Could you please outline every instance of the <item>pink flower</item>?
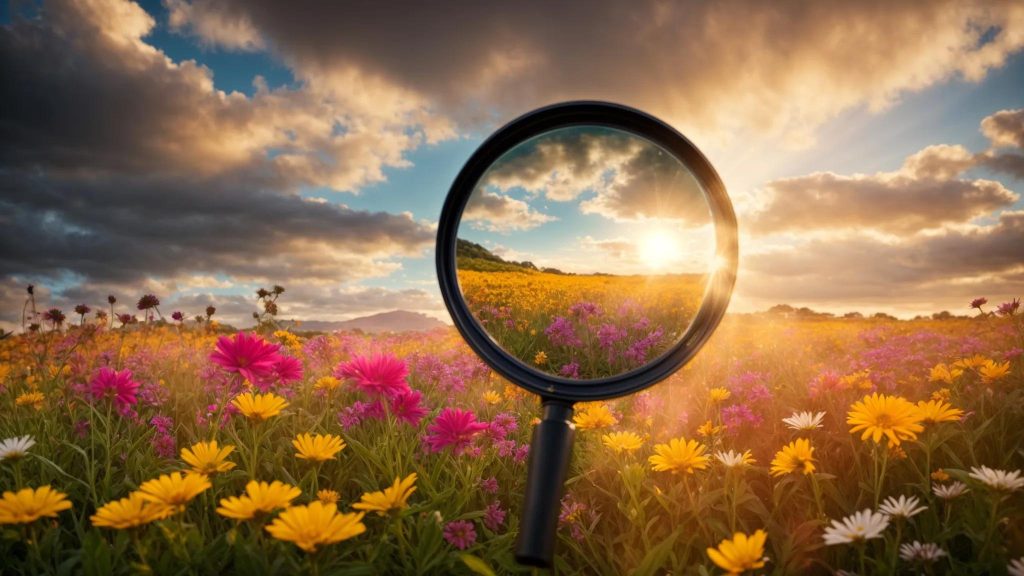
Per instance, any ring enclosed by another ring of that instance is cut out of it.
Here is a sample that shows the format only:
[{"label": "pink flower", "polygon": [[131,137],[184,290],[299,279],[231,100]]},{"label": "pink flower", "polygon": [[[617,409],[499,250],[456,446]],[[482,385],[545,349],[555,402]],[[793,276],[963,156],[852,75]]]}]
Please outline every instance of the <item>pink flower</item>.
[{"label": "pink flower", "polygon": [[426,408],[421,405],[422,395],[421,391],[409,390],[395,396],[391,399],[391,410],[395,417],[413,426],[417,426],[421,420],[428,412]]},{"label": "pink flower", "polygon": [[275,367],[280,357],[277,345],[270,344],[258,336],[242,332],[237,334],[232,338],[220,337],[216,345],[216,350],[208,358],[228,371],[237,373],[254,384],[259,384],[271,378],[275,373]]},{"label": "pink flower", "polygon": [[487,506],[484,512],[483,523],[487,528],[493,532],[497,532],[499,528],[503,525],[506,516],[506,512],[502,507],[500,501],[496,500]]},{"label": "pink flower", "polygon": [[454,408],[445,408],[428,428],[424,440],[431,452],[438,452],[447,447],[451,446],[456,454],[460,454],[471,442],[476,434],[488,428],[486,423],[478,422],[472,412]]},{"label": "pink flower", "polygon": [[393,356],[384,354],[368,357],[357,356],[348,362],[341,362],[334,371],[334,375],[340,379],[349,379],[354,380],[356,385],[368,394],[393,397],[408,391],[409,387],[406,381],[408,370],[405,362]]},{"label": "pink flower", "polygon": [[116,371],[108,367],[102,367],[94,376],[90,383],[90,393],[94,400],[107,399],[113,400],[119,410],[124,410],[135,404],[137,400],[136,393],[140,385],[132,379],[132,372],[128,370]]},{"label": "pink flower", "polygon": [[303,377],[303,367],[301,361],[293,357],[281,355],[274,365],[274,370],[276,378],[279,384],[287,384],[293,382],[300,381]]},{"label": "pink flower", "polygon": [[489,494],[493,494],[497,493],[499,489],[499,485],[495,477],[492,476],[486,479],[482,479],[479,483],[480,489]]},{"label": "pink flower", "polygon": [[445,540],[454,547],[460,550],[464,550],[474,544],[476,540],[476,532],[473,524],[465,520],[458,520],[446,523],[443,533]]},{"label": "pink flower", "polygon": [[1016,313],[1020,306],[1020,299],[1016,298],[1011,301],[1003,303],[999,306],[997,310],[997,314],[1004,316],[1012,316]]}]

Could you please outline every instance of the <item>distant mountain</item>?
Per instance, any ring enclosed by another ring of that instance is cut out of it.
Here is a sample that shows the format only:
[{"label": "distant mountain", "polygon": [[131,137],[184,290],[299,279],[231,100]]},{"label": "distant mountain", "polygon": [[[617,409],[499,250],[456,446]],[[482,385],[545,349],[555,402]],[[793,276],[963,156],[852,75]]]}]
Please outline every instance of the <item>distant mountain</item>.
[{"label": "distant mountain", "polygon": [[540,269],[533,263],[529,261],[518,262],[514,261],[506,261],[481,245],[462,239],[457,239],[456,256],[458,270],[471,270],[485,272],[513,272],[530,273],[539,271],[556,274],[564,274],[560,270],[553,268],[546,268]]},{"label": "distant mountain", "polygon": [[319,321],[311,320],[299,322],[297,327],[293,321],[280,322],[282,326],[297,332],[317,332],[350,331],[360,330],[367,333],[421,331],[428,331],[448,325],[434,318],[422,313],[402,310],[396,310],[357,318],[345,321]]}]

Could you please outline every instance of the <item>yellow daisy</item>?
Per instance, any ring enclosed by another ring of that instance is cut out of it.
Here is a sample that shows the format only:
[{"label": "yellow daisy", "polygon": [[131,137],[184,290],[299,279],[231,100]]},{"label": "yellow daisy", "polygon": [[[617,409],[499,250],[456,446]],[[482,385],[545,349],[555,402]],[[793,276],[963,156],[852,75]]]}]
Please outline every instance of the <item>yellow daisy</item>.
[{"label": "yellow daisy", "polygon": [[921,401],[917,402],[917,406],[921,414],[924,423],[935,423],[951,421],[959,421],[963,414],[963,410],[954,408],[949,404],[940,400],[934,400],[927,401]]},{"label": "yellow daisy", "polygon": [[642,447],[643,443],[643,438],[639,435],[635,433],[626,431],[627,432],[615,432],[608,434],[602,436],[602,441],[605,446],[617,453],[628,452],[632,452]]},{"label": "yellow daisy", "polygon": [[732,575],[740,574],[748,570],[755,570],[764,567],[767,559],[764,554],[764,546],[767,535],[763,530],[758,529],[750,536],[739,532],[735,533],[733,539],[723,539],[717,548],[708,547],[706,551],[709,557],[716,565]]},{"label": "yellow daisy", "polygon": [[335,505],[314,501],[308,505],[291,507],[282,512],[266,529],[275,539],[292,542],[307,552],[314,552],[318,546],[343,541],[365,532],[366,528],[362,521],[364,512],[340,514]]},{"label": "yellow daisy", "polygon": [[727,389],[723,387],[712,388],[709,392],[709,398],[710,402],[714,403],[718,403],[727,400],[731,397],[731,392]]},{"label": "yellow daisy", "polygon": [[989,359],[984,365],[979,368],[979,373],[985,383],[992,383],[1007,376],[1010,369],[1010,362],[997,363]]},{"label": "yellow daisy", "polygon": [[297,450],[296,457],[314,461],[323,461],[334,459],[336,454],[346,447],[344,440],[340,437],[335,435],[324,435],[318,434],[314,436],[305,433],[297,436],[292,443]]},{"label": "yellow daisy", "polygon": [[852,425],[851,433],[863,432],[860,439],[866,441],[869,437],[878,444],[883,436],[887,437],[890,445],[898,445],[904,440],[912,440],[917,438],[917,434],[924,429],[921,423],[924,417],[920,409],[912,403],[901,397],[874,393],[855,403],[848,412],[847,423]]},{"label": "yellow daisy", "polygon": [[784,447],[776,453],[775,457],[771,463],[770,473],[774,476],[780,476],[797,471],[801,471],[805,474],[811,474],[815,470],[813,454],[814,450],[808,439],[798,438]]},{"label": "yellow daisy", "polygon": [[225,498],[220,500],[220,505],[216,511],[222,516],[239,520],[249,520],[262,513],[269,513],[279,508],[287,508],[293,500],[301,494],[299,488],[275,480],[271,483],[254,481],[250,481],[246,486],[246,492],[242,496]]},{"label": "yellow daisy", "polygon": [[330,392],[336,389],[340,386],[341,382],[339,379],[332,376],[324,376],[319,378],[314,385],[314,389],[323,390]]},{"label": "yellow daisy", "polygon": [[596,429],[613,426],[618,422],[607,406],[602,403],[585,405],[574,417],[574,423],[577,428],[583,430]]},{"label": "yellow daisy", "polygon": [[96,527],[104,527],[120,530],[138,527],[169,516],[172,512],[171,508],[160,503],[146,500],[140,492],[131,492],[128,497],[109,502],[97,510],[91,518],[92,525]]},{"label": "yellow daisy", "polygon": [[484,393],[482,397],[485,403],[492,405],[496,405],[502,402],[502,397],[499,393],[489,390]]},{"label": "yellow daisy", "polygon": [[666,444],[659,444],[654,447],[655,455],[650,456],[648,460],[654,471],[668,471],[674,473],[682,473],[693,474],[695,470],[701,470],[706,469],[709,459],[705,454],[707,447],[694,440],[687,441],[683,438],[672,439]]},{"label": "yellow daisy", "polygon": [[320,489],[317,493],[317,499],[321,502],[325,504],[336,504],[340,499],[340,495],[337,491],[329,489]]},{"label": "yellow daisy", "polygon": [[391,510],[401,510],[408,507],[407,501],[411,494],[417,489],[414,485],[417,479],[417,474],[413,473],[403,479],[396,477],[392,486],[380,491],[363,494],[360,502],[353,505],[353,509],[376,512],[380,515],[384,515]]},{"label": "yellow daisy", "polygon": [[208,442],[198,442],[190,448],[182,448],[181,453],[181,459],[191,466],[193,472],[209,475],[230,470],[236,467],[234,463],[226,460],[227,456],[236,449],[232,444],[220,447],[215,439]]},{"label": "yellow daisy", "polygon": [[251,419],[263,421],[279,414],[284,408],[288,406],[288,402],[283,398],[272,393],[262,394],[255,394],[248,392],[239,395],[232,400],[232,404],[245,416]]},{"label": "yellow daisy", "polygon": [[170,514],[178,513],[184,510],[186,504],[196,496],[212,486],[207,476],[191,472],[182,473],[178,472],[173,472],[145,482],[140,486],[139,491],[145,500],[167,506],[170,510]]},{"label": "yellow daisy", "polygon": [[56,517],[60,511],[69,509],[73,506],[64,493],[52,489],[48,484],[35,489],[29,488],[20,489],[16,492],[5,491],[0,500],[0,524],[25,524],[33,522],[42,517]]},{"label": "yellow daisy", "polygon": [[28,406],[36,409],[37,410],[42,410],[45,397],[43,393],[38,391],[31,392],[27,392],[17,396],[15,402],[17,406]]}]

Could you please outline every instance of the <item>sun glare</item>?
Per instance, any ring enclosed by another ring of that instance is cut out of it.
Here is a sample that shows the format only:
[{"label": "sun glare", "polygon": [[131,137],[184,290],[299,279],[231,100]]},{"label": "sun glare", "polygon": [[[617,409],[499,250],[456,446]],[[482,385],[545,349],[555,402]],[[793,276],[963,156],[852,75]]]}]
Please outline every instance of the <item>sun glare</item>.
[{"label": "sun glare", "polygon": [[680,242],[676,236],[664,230],[658,230],[649,233],[640,240],[638,247],[639,259],[647,266],[654,269],[663,269],[680,258]]}]

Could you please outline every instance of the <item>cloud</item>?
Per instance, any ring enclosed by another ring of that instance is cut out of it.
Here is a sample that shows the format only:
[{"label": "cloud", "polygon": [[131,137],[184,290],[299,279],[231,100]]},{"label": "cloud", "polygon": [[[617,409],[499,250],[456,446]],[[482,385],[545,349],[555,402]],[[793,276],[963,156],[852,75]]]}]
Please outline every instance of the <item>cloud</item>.
[{"label": "cloud", "polygon": [[347,93],[346,81],[367,79],[402,90],[436,114],[468,127],[506,118],[539,105],[567,99],[596,98],[628,103],[663,117],[685,132],[701,134],[700,140],[730,132],[737,139],[750,132],[781,134],[796,144],[813,142],[816,128],[842,111],[864,106],[881,111],[908,92],[922,90],[955,77],[977,82],[1024,46],[1024,8],[1017,3],[969,4],[947,0],[898,4],[773,2],[769,5],[751,0],[726,3],[599,0],[582,5],[568,2],[461,3],[456,10],[444,10],[431,3],[400,3],[357,6],[347,3],[283,3],[270,0],[196,0],[181,24],[215,44],[229,34],[217,30],[251,24],[277,56],[289,65],[303,81],[331,86],[338,93]]},{"label": "cloud", "polygon": [[494,232],[526,231],[540,226],[545,223],[557,220],[555,217],[541,213],[531,208],[527,202],[504,195],[493,193],[478,187],[471,196],[464,211],[462,218],[473,227]]},{"label": "cloud", "polygon": [[1024,293],[1024,211],[1006,211],[1001,214],[996,224],[961,230],[948,230],[936,235],[921,235],[895,244],[862,235],[807,240],[797,245],[749,252],[743,256],[739,290],[745,298],[806,303],[907,302],[938,302],[945,306],[958,295],[1001,293],[1007,297]]},{"label": "cloud", "polygon": [[1001,110],[983,119],[981,123],[981,129],[984,135],[988,137],[994,147],[1011,147],[1024,148],[1024,109],[1016,109],[1014,110]]},{"label": "cloud", "polygon": [[[422,257],[433,242],[433,224],[415,221],[411,215],[355,210],[339,204],[302,198],[298,190],[317,185],[351,193],[383,178],[385,168],[408,166],[404,154],[428,139],[412,108],[387,108],[388,100],[365,114],[308,87],[270,90],[259,82],[254,96],[217,91],[210,70],[191,61],[175,62],[145,41],[156,25],[154,19],[136,4],[117,0],[55,0],[42,5],[39,19],[18,19],[0,28],[0,68],[6,71],[0,90],[0,221],[5,237],[0,246],[0,266],[9,281],[60,283],[66,296],[98,287],[136,292],[155,282],[164,297],[178,289],[178,280],[213,275],[228,283],[271,282],[323,285],[388,274],[400,268],[399,257]],[[229,15],[230,9],[172,3],[171,10],[190,10]]]},{"label": "cloud", "polygon": [[164,4],[168,11],[168,22],[172,30],[178,31],[189,30],[206,46],[213,46],[242,51],[254,51],[263,49],[265,45],[261,36],[244,13],[232,13],[229,6],[212,3],[201,3],[191,4],[182,0],[164,0]]},{"label": "cloud", "polygon": [[931,146],[907,158],[901,170],[867,175],[842,175],[824,172],[772,181],[765,186],[770,198],[765,209],[751,216],[740,224],[756,235],[795,231],[871,230],[902,235],[966,222],[995,210],[1011,206],[1021,197],[998,182],[984,179],[963,179],[956,177],[976,163],[975,156],[960,146]]},{"label": "cloud", "polygon": [[[595,214],[619,222],[631,222],[647,220],[680,220],[692,226],[701,226],[710,221],[710,215],[702,190],[692,175],[677,159],[646,140],[621,131],[594,127],[579,128],[573,127],[544,134],[508,152],[491,167],[483,178],[482,187],[503,191],[519,187],[534,195],[558,202],[579,201],[580,213]],[[488,198],[489,203],[497,204],[496,198]]]}]

